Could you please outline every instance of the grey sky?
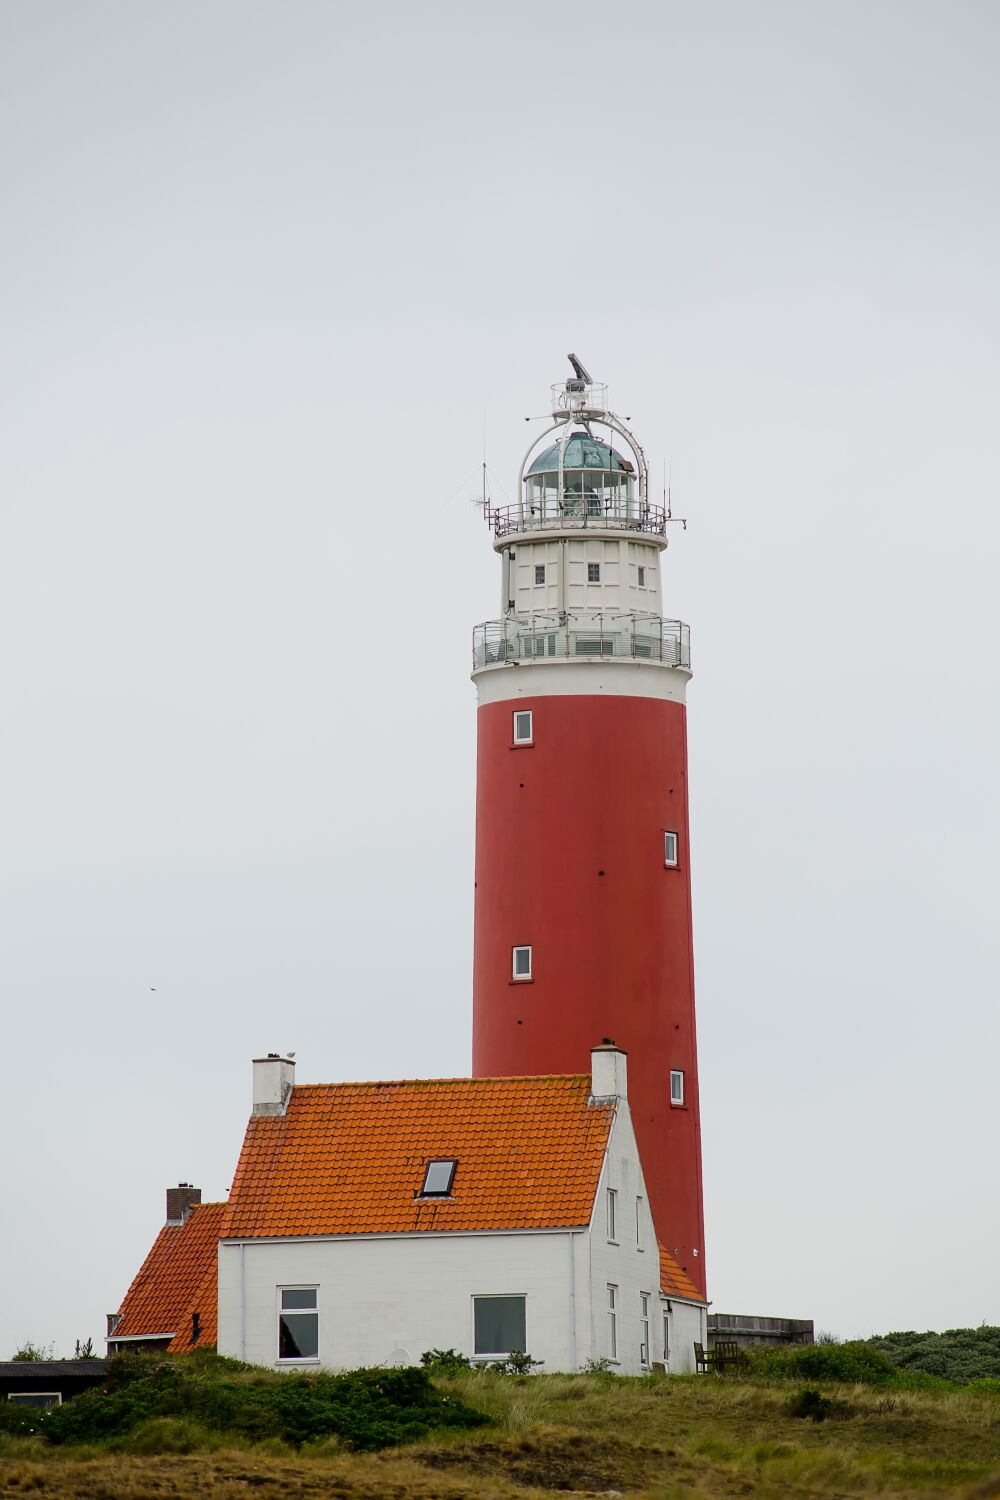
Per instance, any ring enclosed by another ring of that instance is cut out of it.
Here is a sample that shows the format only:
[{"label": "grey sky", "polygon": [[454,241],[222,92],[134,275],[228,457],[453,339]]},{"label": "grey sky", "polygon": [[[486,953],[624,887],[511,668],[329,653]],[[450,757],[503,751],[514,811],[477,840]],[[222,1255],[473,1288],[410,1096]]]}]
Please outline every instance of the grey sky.
[{"label": "grey sky", "polygon": [[100,1335],[161,1220],[165,1185],[188,1177],[214,1197],[227,1190],[247,1114],[252,1054],[294,1047],[304,1081],[460,1074],[469,1070],[474,747],[470,628],[497,611],[498,569],[464,477],[480,461],[485,407],[490,466],[510,491],[528,428],[574,348],[629,416],[690,525],[666,554],[666,609],[691,623],[696,676],[689,694],[696,935],[710,1292],[718,1309],[809,1316],[839,1333],[1000,1321],[994,1264],[1000,1214],[995,1192],[997,730],[995,609],[1000,228],[996,70],[1000,12],[992,3],[389,4],[7,2],[0,7],[0,703],[0,977],[5,1037],[0,1346]]}]

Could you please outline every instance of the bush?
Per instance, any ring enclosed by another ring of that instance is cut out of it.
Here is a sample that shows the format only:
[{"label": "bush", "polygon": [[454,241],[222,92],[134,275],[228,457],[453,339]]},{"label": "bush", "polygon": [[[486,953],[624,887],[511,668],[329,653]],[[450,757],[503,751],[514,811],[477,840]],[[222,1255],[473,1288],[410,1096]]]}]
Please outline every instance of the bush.
[{"label": "bush", "polygon": [[790,1416],[820,1422],[832,1417],[844,1417],[852,1414],[852,1409],[844,1403],[824,1396],[816,1389],[803,1389],[790,1399],[786,1408]]},{"label": "bush", "polygon": [[839,1344],[829,1343],[749,1351],[752,1374],[765,1378],[794,1379],[848,1383],[895,1384],[896,1370],[886,1355],[861,1340]]},{"label": "bush", "polygon": [[421,1366],[443,1374],[452,1374],[471,1369],[473,1364],[469,1357],[452,1348],[446,1350],[436,1349],[424,1351],[421,1356]]},{"label": "bush", "polygon": [[898,1368],[905,1371],[938,1377],[964,1384],[973,1381],[1000,1378],[1000,1327],[983,1324],[979,1328],[953,1329],[942,1333],[909,1331],[892,1333],[872,1338],[869,1344],[881,1352]]},{"label": "bush", "polygon": [[[38,1432],[55,1445],[93,1443],[125,1447],[124,1439],[155,1444],[158,1432],[171,1445],[205,1446],[204,1433],[224,1433],[253,1442],[276,1441],[298,1447],[336,1434],[357,1451],[368,1451],[420,1438],[437,1427],[468,1428],[486,1423],[487,1418],[455,1398],[437,1391],[424,1370],[413,1368],[360,1370],[343,1374],[253,1372],[220,1358],[169,1362],[125,1356],[113,1362],[106,1385],[86,1392],[63,1405],[43,1411],[13,1407],[16,1418],[0,1408],[0,1428],[25,1434]],[[168,1446],[166,1451],[192,1451],[182,1446]],[[145,1445],[140,1451],[158,1451]]]}]

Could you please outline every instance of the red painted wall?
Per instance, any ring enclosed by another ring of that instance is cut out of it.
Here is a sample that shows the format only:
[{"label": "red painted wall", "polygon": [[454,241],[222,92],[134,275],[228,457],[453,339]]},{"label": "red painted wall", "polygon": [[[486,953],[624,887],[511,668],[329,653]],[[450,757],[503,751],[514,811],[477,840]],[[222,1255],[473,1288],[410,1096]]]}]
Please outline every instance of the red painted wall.
[{"label": "red painted wall", "polygon": [[[629,1100],[658,1236],[704,1292],[705,1266],[691,926],[685,708],[676,702],[597,695],[531,698],[486,705],[478,710],[478,742],[473,1059],[475,1076],[505,1076],[590,1071],[590,1048],[607,1035],[628,1051]],[[533,946],[533,981],[511,982],[511,949],[520,943]],[[513,747],[512,715],[515,708],[533,710],[533,746]],[[685,1105],[670,1106],[669,1073],[678,1067],[685,1072]],[[678,868],[664,868],[663,831],[679,834]]]}]

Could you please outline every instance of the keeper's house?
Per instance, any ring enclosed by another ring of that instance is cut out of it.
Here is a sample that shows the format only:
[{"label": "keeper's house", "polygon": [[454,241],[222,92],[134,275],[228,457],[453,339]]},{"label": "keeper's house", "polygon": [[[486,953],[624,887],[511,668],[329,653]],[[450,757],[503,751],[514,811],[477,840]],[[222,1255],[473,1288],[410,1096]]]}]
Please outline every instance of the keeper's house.
[{"label": "keeper's house", "polygon": [[[293,1061],[274,1055],[255,1061],[253,1108],[229,1199],[218,1229],[217,1347],[220,1353],[276,1368],[352,1367],[416,1363],[427,1348],[453,1348],[481,1361],[526,1351],[548,1371],[573,1371],[596,1359],[623,1373],[692,1370],[694,1341],[706,1342],[706,1307],[691,1279],[656,1241],[628,1106],[625,1053],[608,1043],[593,1050],[591,1075],[295,1086]],[[195,1291],[170,1319],[172,1349],[191,1348],[191,1309],[200,1332],[208,1322]],[[198,1285],[203,1301],[213,1269],[205,1262]]]}]

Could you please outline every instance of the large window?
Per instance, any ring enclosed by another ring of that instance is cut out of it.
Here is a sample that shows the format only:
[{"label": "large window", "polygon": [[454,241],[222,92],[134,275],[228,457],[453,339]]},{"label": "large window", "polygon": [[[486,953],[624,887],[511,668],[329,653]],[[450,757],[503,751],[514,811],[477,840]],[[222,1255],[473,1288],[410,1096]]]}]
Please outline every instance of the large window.
[{"label": "large window", "polygon": [[516,1351],[527,1352],[526,1333],[526,1299],[524,1295],[506,1296],[477,1296],[473,1297],[474,1317],[474,1347],[476,1355],[508,1354]]},{"label": "large window", "polygon": [[34,1408],[47,1408],[61,1404],[62,1397],[60,1392],[37,1392],[9,1393],[8,1401],[22,1406]]},{"label": "large window", "polygon": [[608,1356],[613,1362],[618,1360],[617,1322],[618,1287],[610,1284],[607,1286],[608,1300],[608,1315],[609,1319],[608,1336]]},{"label": "large window", "polygon": [[286,1288],[279,1290],[278,1359],[285,1360],[317,1359],[319,1352],[317,1296],[317,1288]]},{"label": "large window", "polygon": [[527,945],[515,946],[512,950],[512,978],[516,981],[530,980],[532,976],[532,947]]}]

